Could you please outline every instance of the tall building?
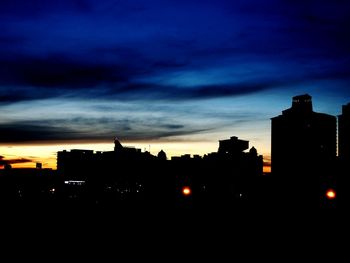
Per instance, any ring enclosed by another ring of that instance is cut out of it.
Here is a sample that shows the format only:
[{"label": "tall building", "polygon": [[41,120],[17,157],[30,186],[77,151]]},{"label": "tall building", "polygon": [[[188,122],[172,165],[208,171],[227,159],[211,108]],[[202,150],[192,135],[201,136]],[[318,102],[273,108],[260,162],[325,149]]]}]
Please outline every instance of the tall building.
[{"label": "tall building", "polygon": [[336,156],[336,117],[327,114],[319,113],[313,111],[312,98],[309,94],[293,97],[292,107],[283,111],[282,115],[272,118],[271,162],[272,160],[271,169],[272,173],[276,175],[291,175],[295,176],[302,175],[311,175],[321,172],[329,171],[327,167],[332,163]]},{"label": "tall building", "polygon": [[343,105],[342,112],[342,113],[339,117],[339,157],[342,159],[346,160],[350,160],[350,103],[346,104],[348,105]]},{"label": "tall building", "polygon": [[338,130],[339,128],[338,137],[338,151],[340,162],[339,160],[339,165],[337,173],[338,174],[337,183],[337,190],[338,194],[337,199],[338,206],[345,209],[349,207],[350,201],[350,195],[349,191],[350,187],[350,180],[349,176],[350,172],[350,115],[350,103],[346,104],[348,105],[343,105],[342,110],[342,114],[338,116]]}]

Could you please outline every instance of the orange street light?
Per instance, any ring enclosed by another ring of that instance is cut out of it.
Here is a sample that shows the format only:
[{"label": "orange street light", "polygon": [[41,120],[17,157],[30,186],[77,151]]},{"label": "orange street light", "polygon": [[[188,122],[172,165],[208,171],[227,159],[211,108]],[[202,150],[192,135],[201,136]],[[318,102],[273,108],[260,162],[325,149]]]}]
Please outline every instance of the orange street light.
[{"label": "orange street light", "polygon": [[183,186],[182,192],[184,196],[188,196],[191,195],[191,188],[187,186],[185,186],[184,188]]},{"label": "orange street light", "polygon": [[327,189],[326,195],[327,199],[328,199],[332,200],[336,198],[336,193],[333,189],[329,189],[328,191]]}]

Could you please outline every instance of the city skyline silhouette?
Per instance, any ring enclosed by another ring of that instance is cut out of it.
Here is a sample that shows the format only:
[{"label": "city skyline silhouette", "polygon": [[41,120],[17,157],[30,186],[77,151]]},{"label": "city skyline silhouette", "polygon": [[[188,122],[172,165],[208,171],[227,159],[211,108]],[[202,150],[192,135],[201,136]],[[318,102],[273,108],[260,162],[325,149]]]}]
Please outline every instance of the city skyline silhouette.
[{"label": "city skyline silhouette", "polygon": [[[313,111],[312,97],[308,94],[293,96],[291,108],[282,111],[282,115],[271,118],[272,131],[271,136],[272,144],[272,174],[263,173],[263,157],[254,146],[249,147],[249,141],[242,140],[235,136],[220,141],[217,151],[208,153],[203,156],[186,154],[168,159],[166,153],[162,149],[157,155],[132,147],[126,147],[115,137],[113,151],[98,151],[77,149],[58,151],[57,156],[57,170],[45,169],[38,162],[35,169],[12,169],[11,165],[4,163],[5,168],[1,174],[1,193],[3,202],[18,204],[46,204],[64,206],[71,205],[128,209],[219,209],[228,210],[233,209],[272,208],[283,207],[289,209],[316,209],[345,208],[349,201],[349,181],[346,175],[349,171],[349,142],[347,138],[350,119],[348,108],[350,103],[342,107],[343,112],[339,117],[339,128],[337,128],[337,117]],[[337,144],[337,133],[341,135]],[[341,151],[337,156],[337,146]]]},{"label": "city skyline silhouette", "polygon": [[187,153],[203,155],[210,151],[216,151],[217,141],[232,136],[249,140],[265,158],[267,164],[270,160],[270,125],[266,120],[279,114],[280,109],[289,103],[289,98],[298,94],[312,94],[315,101],[314,110],[335,116],[341,114],[340,105],[346,105],[350,99],[348,32],[350,4],[345,1],[298,2],[267,0],[262,4],[259,0],[237,1],[187,1],[133,0],[125,2],[110,0],[99,2],[88,0],[65,0],[55,3],[39,0],[7,0],[0,3],[0,19],[4,29],[0,38],[0,155],[15,167],[35,167],[38,162],[45,168],[56,168],[55,153],[62,149],[85,148],[97,151],[108,151],[113,149],[110,142],[117,134],[124,144],[148,150],[155,155],[163,148],[170,157]]},{"label": "city skyline silhouette", "polygon": [[[308,1],[248,0],[187,1],[137,0],[124,1],[64,0],[57,2],[41,0],[2,0],[0,4],[0,20],[2,27],[0,39],[0,171],[3,194],[18,204],[28,199],[50,203],[74,203],[91,205],[95,203],[111,205],[118,199],[119,204],[134,203],[144,195],[144,203],[152,203],[157,189],[173,204],[180,202],[185,206],[204,207],[214,199],[226,204],[233,202],[236,207],[278,206],[275,196],[281,197],[286,207],[305,202],[311,207],[344,207],[347,202],[349,145],[350,57],[349,15],[350,1]],[[131,178],[117,177],[116,161]],[[130,189],[141,194],[122,200]],[[154,174],[146,181],[141,174]],[[171,175],[164,180],[162,171]],[[128,166],[126,160],[136,162]],[[212,174],[220,174],[214,181]],[[294,188],[300,196],[293,196]]]},{"label": "city skyline silhouette", "polygon": [[[346,135],[348,134],[349,126],[348,128],[349,103],[342,106],[342,111],[339,115],[339,136],[333,135],[332,139],[337,141],[335,143],[329,140],[328,145],[333,145],[327,147],[333,147],[332,151],[336,153],[337,156],[339,152],[345,152],[342,154],[347,156],[350,154],[347,152],[349,142]],[[23,168],[32,168],[40,166],[41,167],[43,166],[42,161],[38,158],[34,163],[34,161],[24,156],[19,156],[15,159],[8,159],[4,156],[0,156],[1,159],[0,164],[0,169],[5,167],[5,165],[13,165],[24,163],[32,163],[31,165]],[[321,113],[320,115],[327,115],[332,118],[333,126],[329,132],[337,133],[338,129],[333,127],[336,125],[338,128],[338,121],[335,120],[336,116],[332,116],[326,113]],[[150,152],[152,141],[143,143],[145,147],[140,147],[139,151],[142,150]],[[267,156],[265,155],[264,163],[264,167],[270,168],[271,162],[271,157],[268,153]],[[181,155],[185,155],[189,154],[190,146],[182,150],[179,155],[172,155],[169,157],[176,157]],[[311,102],[310,109],[304,108],[308,111],[313,112],[312,105],[312,97],[307,94],[303,95],[299,95],[302,99],[305,95],[310,102]],[[295,96],[293,99],[293,104],[291,109],[283,111],[283,115],[292,110],[295,106],[295,99],[299,96]],[[204,150],[204,154],[190,153],[190,155],[197,155],[201,156],[206,154],[209,152]],[[57,169],[56,156],[55,158],[55,163],[54,167],[43,167],[46,168],[53,169]],[[160,142],[158,147],[162,152],[164,148]],[[132,147],[136,147],[128,143],[127,146]],[[102,150],[97,150],[89,149],[89,151],[100,151]],[[75,149],[74,144],[73,144],[70,149]],[[272,121],[280,117],[271,118]],[[338,140],[345,142],[343,143],[338,143]],[[266,169],[268,170],[264,172],[270,172],[270,169]],[[63,150],[62,148],[59,148],[58,151]],[[80,144],[85,148],[84,145],[86,144]],[[273,127],[271,131],[273,133]],[[322,134],[318,135],[322,137]],[[36,145],[31,145],[34,147]],[[154,155],[158,154],[156,152]],[[296,153],[292,153],[292,155]]]}]

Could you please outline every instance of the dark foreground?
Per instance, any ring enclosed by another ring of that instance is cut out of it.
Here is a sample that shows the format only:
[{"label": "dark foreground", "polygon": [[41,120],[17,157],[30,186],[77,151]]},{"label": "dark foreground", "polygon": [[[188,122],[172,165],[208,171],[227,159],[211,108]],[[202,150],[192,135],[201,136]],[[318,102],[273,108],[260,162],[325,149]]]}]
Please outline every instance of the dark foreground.
[{"label": "dark foreground", "polygon": [[147,174],[113,178],[107,177],[102,180],[72,180],[65,178],[50,170],[45,173],[34,170],[18,170],[14,169],[9,172],[0,174],[0,200],[2,207],[16,207],[20,209],[40,208],[45,210],[100,211],[123,214],[124,212],[146,214],[150,211],[157,212],[173,212],[196,213],[214,212],[234,213],[241,211],[261,211],[265,210],[284,211],[306,210],[311,211],[333,211],[338,210],[345,211],[349,209],[349,183],[345,180],[320,181],[320,178],[310,176],[310,180],[300,180],[284,178],[283,179],[268,175],[250,178],[246,178],[217,175],[214,179],[203,174],[199,176],[181,176],[170,173],[163,176]]}]

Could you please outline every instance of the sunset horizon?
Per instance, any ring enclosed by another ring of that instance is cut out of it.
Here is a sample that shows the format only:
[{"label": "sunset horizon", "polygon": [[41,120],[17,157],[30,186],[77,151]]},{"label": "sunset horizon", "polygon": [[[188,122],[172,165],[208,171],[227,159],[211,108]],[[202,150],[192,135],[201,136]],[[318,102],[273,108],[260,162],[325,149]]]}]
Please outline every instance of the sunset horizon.
[{"label": "sunset horizon", "polygon": [[311,94],[315,111],[336,116],[341,115],[341,107],[350,102],[350,54],[349,19],[350,3],[344,0],[334,2],[329,0],[297,2],[280,0],[218,1],[179,0],[175,1],[146,0],[122,1],[63,0],[55,3],[41,0],[5,0],[0,3],[0,18],[2,29],[0,40],[0,170],[8,163],[14,168],[35,168],[37,162],[44,168],[56,169],[57,151],[76,149],[113,151],[113,137],[119,137],[123,145],[136,147],[155,155],[163,149],[168,157],[192,154],[204,155],[218,150],[218,141],[235,136],[250,143],[264,158],[266,173],[271,161],[271,119],[290,107],[292,97],[303,94]]},{"label": "sunset horizon", "polygon": [[[1,156],[0,169],[4,169],[5,164],[10,164],[12,168],[35,168],[37,163],[41,164],[43,168],[56,170],[57,166],[57,152],[61,151],[80,150],[91,150],[95,152],[112,151],[114,146],[113,142],[115,138],[123,138],[122,134],[121,136],[114,136],[110,141],[102,140],[84,140],[50,141],[39,141],[27,142],[23,145],[21,142],[13,143],[5,143],[0,146],[1,153],[9,153]],[[124,146],[128,147],[137,148],[144,152],[149,152],[155,156],[161,151],[165,151],[169,160],[173,157],[176,157],[188,154],[192,156],[196,155],[203,156],[212,152],[216,152],[218,148],[218,141],[226,138],[223,137],[214,141],[208,140],[202,141],[195,138],[189,141],[172,139],[166,140],[159,140],[155,139],[148,141],[141,140],[127,141],[121,141]],[[250,143],[250,148],[253,147],[257,149],[258,153],[262,155],[264,159],[264,173],[271,173],[271,150],[264,148],[262,152],[257,146]],[[264,142],[271,148],[271,129],[269,129],[269,138]],[[239,138],[250,142],[249,138],[243,137]],[[232,133],[230,136],[227,132],[227,138],[237,135]],[[281,109],[280,113],[276,114],[277,117],[284,109]],[[335,117],[340,115],[341,111],[338,113]],[[270,123],[272,117],[267,121]],[[290,105],[285,107],[289,108]]]}]

